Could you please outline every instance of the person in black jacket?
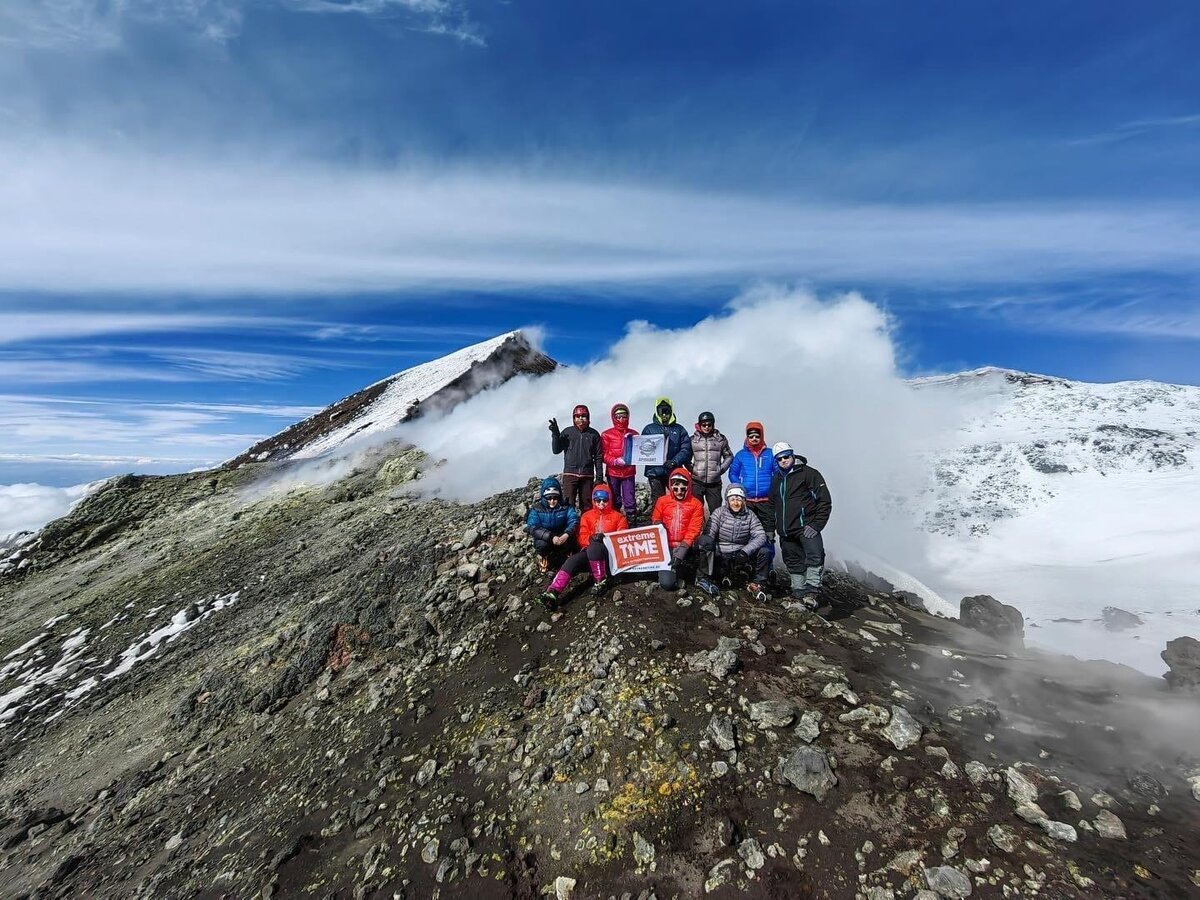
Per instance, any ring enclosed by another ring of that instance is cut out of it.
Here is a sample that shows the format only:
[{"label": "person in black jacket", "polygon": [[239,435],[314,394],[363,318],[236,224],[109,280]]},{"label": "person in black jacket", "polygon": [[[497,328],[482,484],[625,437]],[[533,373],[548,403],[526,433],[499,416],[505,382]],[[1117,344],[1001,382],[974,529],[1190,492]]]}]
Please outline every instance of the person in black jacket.
[{"label": "person in black jacket", "polygon": [[819,470],[807,465],[806,457],[796,455],[789,444],[779,441],[772,449],[778,468],[771,485],[771,496],[783,559],[790,575],[792,595],[813,609],[817,606],[814,596],[820,589],[825,555],[821,531],[828,522],[832,507],[831,495]]},{"label": "person in black jacket", "polygon": [[561,481],[564,490],[566,502],[582,512],[591,508],[591,497],[594,484],[603,482],[603,458],[600,433],[590,426],[590,413],[587,406],[580,404],[573,409],[573,424],[560,431],[556,418],[549,419],[553,454],[564,454],[564,467]]}]

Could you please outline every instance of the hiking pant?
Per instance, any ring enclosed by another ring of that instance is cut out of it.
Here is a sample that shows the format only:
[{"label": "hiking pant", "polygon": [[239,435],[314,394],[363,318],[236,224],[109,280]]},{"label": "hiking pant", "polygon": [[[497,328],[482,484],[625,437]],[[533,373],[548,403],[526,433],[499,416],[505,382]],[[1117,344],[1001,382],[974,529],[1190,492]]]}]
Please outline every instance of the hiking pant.
[{"label": "hiking pant", "polygon": [[636,514],[636,499],[635,476],[619,477],[608,475],[607,480],[612,496],[612,507],[624,514],[631,525]]},{"label": "hiking pant", "polygon": [[552,541],[533,538],[533,544],[536,554],[549,560],[553,566],[556,561],[564,558],[568,555],[569,551],[570,540],[562,545],[555,545]]},{"label": "hiking pant", "polygon": [[648,476],[648,480],[650,489],[650,499],[647,513],[651,514],[658,499],[666,494],[667,490],[667,477],[660,478],[656,477]]},{"label": "hiking pant", "polygon": [[751,581],[762,584],[766,581],[769,570],[771,555],[767,546],[763,546],[748,556],[747,563],[740,565],[735,562],[732,555],[726,555],[716,551],[714,557],[713,574],[714,578],[721,574],[732,575],[742,572],[746,574]]},{"label": "hiking pant", "polygon": [[693,480],[692,485],[692,494],[706,504],[709,515],[722,505],[722,481],[712,483]]},{"label": "hiking pant", "polygon": [[776,556],[775,537],[775,515],[773,503],[769,501],[747,502],[747,507],[756,515],[768,538],[768,572],[772,567]]},{"label": "hiking pant", "polygon": [[587,474],[563,473],[561,480],[564,493],[564,502],[578,509],[581,513],[591,508],[591,495],[595,482],[594,473]]},{"label": "hiking pant", "polygon": [[607,552],[602,541],[588,543],[587,548],[582,549],[568,557],[559,569],[565,572],[572,578],[589,568],[590,563],[603,561],[607,565]]},{"label": "hiking pant", "polygon": [[794,587],[806,584],[812,587],[819,587],[821,582],[821,574],[825,559],[822,534],[818,532],[813,538],[805,538],[802,531],[795,535],[781,536],[780,541],[783,558]]},{"label": "hiking pant", "polygon": [[657,571],[659,586],[667,590],[675,590],[678,586],[680,578],[687,574],[691,574],[697,566],[708,568],[708,554],[695,547],[691,547],[685,554],[677,554],[673,548],[672,557],[672,569]]}]

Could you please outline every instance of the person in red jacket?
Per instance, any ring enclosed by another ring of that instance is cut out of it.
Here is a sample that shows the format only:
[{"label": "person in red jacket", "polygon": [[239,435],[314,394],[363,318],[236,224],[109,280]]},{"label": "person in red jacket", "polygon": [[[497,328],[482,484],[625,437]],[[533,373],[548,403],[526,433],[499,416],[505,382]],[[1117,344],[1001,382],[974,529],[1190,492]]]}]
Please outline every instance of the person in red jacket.
[{"label": "person in red jacket", "polygon": [[687,469],[680,467],[672,471],[668,480],[668,492],[657,500],[652,513],[652,523],[662,523],[667,531],[668,543],[672,559],[672,569],[658,572],[659,583],[664,589],[673,590],[678,586],[679,571],[689,566],[689,557],[705,523],[703,503],[691,493],[691,476]]},{"label": "person in red jacket", "polygon": [[635,485],[636,467],[626,463],[626,437],[638,435],[637,431],[629,427],[629,409],[626,404],[618,403],[611,408],[610,415],[614,426],[601,433],[601,452],[606,469],[607,483],[611,491],[615,510],[624,514],[631,522],[636,516],[636,500]]},{"label": "person in red jacket", "polygon": [[611,583],[607,568],[607,551],[602,540],[605,534],[626,529],[628,525],[624,516],[612,508],[612,492],[605,484],[594,486],[591,497],[592,507],[581,516],[578,531],[579,551],[569,556],[539,599],[548,608],[553,609],[558,605],[561,595],[573,577],[586,567],[590,568],[594,584],[591,590],[594,596],[601,596]]}]

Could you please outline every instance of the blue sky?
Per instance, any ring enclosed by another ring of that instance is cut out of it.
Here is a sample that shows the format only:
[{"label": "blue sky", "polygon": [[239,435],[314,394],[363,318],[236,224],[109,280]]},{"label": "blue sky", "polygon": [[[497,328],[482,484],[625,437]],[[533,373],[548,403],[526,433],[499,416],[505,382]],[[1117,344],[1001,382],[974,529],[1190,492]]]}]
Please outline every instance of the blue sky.
[{"label": "blue sky", "polygon": [[1095,380],[1150,378],[1200,384],[1200,15],[1193,3],[880,3],[874,2],[598,3],[419,0],[7,0],[0,12],[0,351],[0,480],[69,484],[117,470],[169,471],[209,462],[393,371],[516,326],[541,325],[549,353],[571,363],[595,357],[636,317],[674,328],[696,322],[760,282],[807,286],[826,296],[856,290],[892,313],[902,365],[914,374],[992,364]]}]

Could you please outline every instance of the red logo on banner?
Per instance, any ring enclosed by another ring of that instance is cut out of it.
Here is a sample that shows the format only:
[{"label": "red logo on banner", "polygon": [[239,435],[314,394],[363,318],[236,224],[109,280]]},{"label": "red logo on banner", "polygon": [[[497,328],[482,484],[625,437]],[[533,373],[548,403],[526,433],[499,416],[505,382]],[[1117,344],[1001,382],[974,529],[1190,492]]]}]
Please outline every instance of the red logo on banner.
[{"label": "red logo on banner", "polygon": [[670,558],[666,531],[662,525],[658,524],[609,533],[605,535],[605,542],[608,547],[612,572],[617,573],[635,571],[650,571],[670,568]]}]

